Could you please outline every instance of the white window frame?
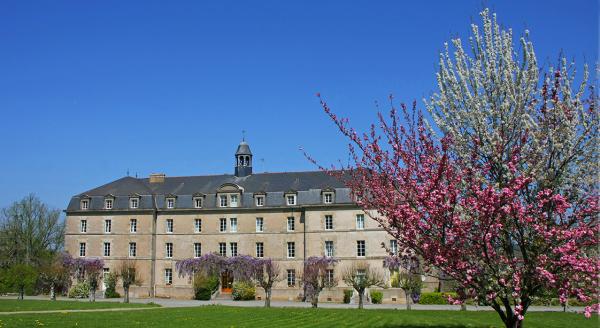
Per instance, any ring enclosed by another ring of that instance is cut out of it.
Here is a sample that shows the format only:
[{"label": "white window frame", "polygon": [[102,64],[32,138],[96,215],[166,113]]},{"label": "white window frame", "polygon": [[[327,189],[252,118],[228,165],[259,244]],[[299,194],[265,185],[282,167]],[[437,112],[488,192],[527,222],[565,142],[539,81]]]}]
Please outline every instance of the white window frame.
[{"label": "white window frame", "polygon": [[202,208],[203,206],[203,197],[194,197],[193,199],[195,209],[196,208]]},{"label": "white window frame", "polygon": [[332,204],[334,201],[334,192],[324,192],[323,195],[323,203],[326,204]]},{"label": "white window frame", "polygon": [[295,242],[287,242],[287,258],[293,259],[294,257],[295,259]]},{"label": "white window frame", "polygon": [[173,233],[174,231],[174,220],[172,219],[166,219],[165,224],[166,224],[165,227],[166,230],[164,231],[167,233]]},{"label": "white window frame", "polygon": [[219,242],[219,254],[222,256],[226,257],[227,255],[227,246],[225,242]]},{"label": "white window frame", "polygon": [[195,218],[194,221],[194,232],[197,233],[201,233],[202,231],[202,219],[200,218]]},{"label": "white window frame", "polygon": [[229,197],[229,207],[239,207],[239,195],[237,194],[230,194]]},{"label": "white window frame", "polygon": [[365,228],[365,219],[364,214],[357,214],[356,217],[356,229],[359,230],[364,230]]},{"label": "white window frame", "polygon": [[325,226],[325,230],[329,230],[329,231],[334,229],[333,219],[333,215],[325,215],[324,222]]},{"label": "white window frame", "polygon": [[390,251],[393,255],[397,255],[398,253],[398,247],[397,240],[393,239],[391,240],[390,241]]},{"label": "white window frame", "polygon": [[173,281],[173,276],[172,269],[170,268],[165,268],[164,274],[165,284],[166,285],[172,285]]},{"label": "white window frame", "polygon": [[79,245],[79,255],[80,257],[84,257],[86,256],[87,248],[87,244],[84,242],[80,242]]},{"label": "white window frame", "polygon": [[165,243],[165,258],[173,258],[173,243],[169,242],[167,243]]},{"label": "white window frame", "polygon": [[264,218],[262,217],[257,217],[256,220],[256,232],[264,232]]},{"label": "white window frame", "polygon": [[175,198],[173,197],[170,197],[166,198],[166,208],[169,209],[174,209],[175,207]]},{"label": "white window frame", "polygon": [[335,278],[335,274],[334,269],[327,269],[326,272],[326,280],[329,285],[333,284]]},{"label": "white window frame", "polygon": [[104,222],[104,233],[112,233],[112,220],[110,219],[105,219]]},{"label": "white window frame", "polygon": [[227,219],[225,218],[220,218],[219,221],[219,231],[220,233],[224,233],[227,232]]},{"label": "white window frame", "polygon": [[287,272],[287,286],[290,287],[295,287],[296,285],[296,278],[295,269],[288,269]]},{"label": "white window frame", "polygon": [[255,197],[255,203],[257,207],[263,207],[265,204],[265,196],[263,195],[259,195]]},{"label": "white window frame", "polygon": [[256,242],[256,257],[259,258],[263,258],[264,256],[264,243],[262,242]]},{"label": "white window frame", "polygon": [[136,197],[132,197],[134,198],[130,198],[130,208],[133,209],[138,209],[139,207],[139,203],[140,199]]},{"label": "white window frame", "polygon": [[137,256],[137,246],[136,242],[129,242],[129,249],[128,256],[132,258]]},{"label": "white window frame", "polygon": [[224,194],[220,194],[219,197],[219,207],[228,207],[228,195]]},{"label": "white window frame", "polygon": [[197,242],[196,241],[193,245],[194,249],[194,258],[197,258],[201,257],[201,247],[202,249],[201,243]]},{"label": "white window frame", "polygon": [[286,205],[289,206],[295,206],[297,203],[297,195],[295,194],[286,194]]},{"label": "white window frame", "polygon": [[104,204],[104,208],[108,210],[112,210],[114,206],[114,199],[112,198],[106,198]]},{"label": "white window frame", "polygon": [[[357,256],[358,257],[366,257],[366,241],[364,240],[357,240],[356,246]],[[361,253],[361,248],[362,250],[362,256]],[[362,248],[361,246],[362,244]]]},{"label": "white window frame", "polygon": [[83,210],[88,210],[89,208],[90,200],[88,199],[83,199],[82,201],[81,199],[80,205],[80,209]]},{"label": "white window frame", "polygon": [[334,241],[328,240],[326,241],[325,242],[325,256],[328,257],[334,257],[335,251]]},{"label": "white window frame", "polygon": [[133,218],[131,219],[130,220],[130,233],[137,233],[137,219]]},{"label": "white window frame", "polygon": [[295,217],[291,216],[289,217],[287,217],[287,230],[288,232],[292,232],[295,231]]},{"label": "white window frame", "polygon": [[103,242],[103,257],[110,257],[111,251],[111,243],[109,242]]},{"label": "white window frame", "polygon": [[80,233],[87,233],[87,219],[83,219],[81,220],[80,221]]},{"label": "white window frame", "polygon": [[237,218],[230,218],[230,228],[229,226],[230,232],[232,232],[233,233],[238,231]]},{"label": "white window frame", "polygon": [[232,257],[237,256],[238,256],[238,243],[236,242],[230,242],[230,254]]}]

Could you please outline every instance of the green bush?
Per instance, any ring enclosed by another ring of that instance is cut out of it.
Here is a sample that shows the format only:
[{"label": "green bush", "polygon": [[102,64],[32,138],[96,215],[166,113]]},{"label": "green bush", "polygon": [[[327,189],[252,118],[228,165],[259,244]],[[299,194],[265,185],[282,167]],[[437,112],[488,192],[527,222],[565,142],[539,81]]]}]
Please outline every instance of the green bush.
[{"label": "green bush", "polygon": [[90,287],[88,283],[86,282],[81,282],[72,286],[68,293],[68,297],[71,298],[85,298],[89,297],[89,291]]},{"label": "green bush", "polygon": [[344,293],[343,301],[345,304],[349,304],[352,296],[353,294],[353,290],[347,289],[343,291]]},{"label": "green bush", "polygon": [[256,290],[255,292],[255,287],[252,283],[248,282],[235,282],[233,285],[232,290],[232,294],[233,300],[254,300],[255,298]]},{"label": "green bush", "polygon": [[118,278],[115,273],[109,273],[106,278],[105,285],[106,283],[106,289],[104,292],[104,297],[107,298],[119,298],[121,297],[119,293],[117,292],[116,291],[117,278]]},{"label": "green bush", "polygon": [[219,277],[216,275],[211,276],[207,276],[203,274],[195,274],[193,283],[194,293],[194,299],[199,300],[210,300],[213,293],[217,291],[219,284]]},{"label": "green bush", "polygon": [[381,291],[373,290],[371,291],[370,292],[371,302],[374,304],[381,304],[383,299],[383,294]]},{"label": "green bush", "polygon": [[422,293],[420,297],[419,304],[438,305],[448,304],[447,298],[448,294],[454,298],[458,298],[457,294],[453,292],[446,292],[442,293],[438,292],[432,292],[428,293]]}]

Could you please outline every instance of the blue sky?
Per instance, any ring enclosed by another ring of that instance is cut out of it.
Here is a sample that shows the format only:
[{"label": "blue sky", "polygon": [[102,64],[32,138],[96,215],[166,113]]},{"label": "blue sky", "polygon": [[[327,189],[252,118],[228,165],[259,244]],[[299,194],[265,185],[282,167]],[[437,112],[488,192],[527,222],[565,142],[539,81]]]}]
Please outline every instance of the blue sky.
[{"label": "blue sky", "polygon": [[298,149],[301,145],[324,164],[348,159],[345,143],[321,109],[314,94],[319,91],[339,114],[349,117],[360,128],[375,119],[375,101],[385,102],[389,92],[404,101],[420,100],[435,91],[435,72],[438,55],[444,41],[456,36],[467,37],[470,23],[477,20],[484,3],[497,12],[501,23],[514,29],[516,35],[529,28],[541,64],[554,63],[560,50],[580,63],[598,61],[598,1],[387,1],[4,1],[0,2],[0,109],[3,118],[0,133],[0,206],[5,206],[33,191],[51,206],[63,209],[73,195],[129,174],[143,176],[159,171],[171,176],[233,173],[233,154],[244,129],[255,156],[255,171],[297,171],[314,169]]}]

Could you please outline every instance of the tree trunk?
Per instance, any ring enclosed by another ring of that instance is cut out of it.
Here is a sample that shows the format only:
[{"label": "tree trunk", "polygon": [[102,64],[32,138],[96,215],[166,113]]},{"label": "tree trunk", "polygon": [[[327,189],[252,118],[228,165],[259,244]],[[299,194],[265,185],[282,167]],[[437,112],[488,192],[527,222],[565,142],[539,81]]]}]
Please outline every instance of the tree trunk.
[{"label": "tree trunk", "polygon": [[55,284],[53,283],[51,283],[50,290],[50,296],[52,301],[56,301]]},{"label": "tree trunk", "polygon": [[410,297],[408,293],[408,292],[405,291],[406,305],[406,310],[411,310],[411,302]]},{"label": "tree trunk", "polygon": [[129,303],[129,287],[124,287],[124,303]]},{"label": "tree trunk", "polygon": [[96,296],[95,298],[95,294],[96,290],[94,288],[90,288],[89,297],[89,301],[91,302],[95,302]]},{"label": "tree trunk", "polygon": [[465,311],[467,310],[466,303],[461,303],[461,311]]},{"label": "tree trunk", "polygon": [[359,304],[358,308],[361,309],[363,309],[363,304],[364,290],[362,291],[357,292],[359,293]]},{"label": "tree trunk", "polygon": [[271,290],[270,288],[266,290],[265,291],[265,306],[266,308],[270,308],[271,298]]},{"label": "tree trunk", "polygon": [[312,308],[317,308],[318,306],[318,295],[316,295],[312,297],[311,302]]},{"label": "tree trunk", "polygon": [[24,287],[20,287],[19,292],[19,294],[18,299],[20,300],[24,300]]}]

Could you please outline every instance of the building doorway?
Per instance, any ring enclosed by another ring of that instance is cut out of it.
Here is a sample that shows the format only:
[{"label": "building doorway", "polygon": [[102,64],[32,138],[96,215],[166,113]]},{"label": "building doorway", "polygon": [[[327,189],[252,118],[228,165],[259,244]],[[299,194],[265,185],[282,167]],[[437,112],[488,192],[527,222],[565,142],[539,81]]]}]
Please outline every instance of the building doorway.
[{"label": "building doorway", "polygon": [[231,272],[226,270],[227,271],[222,272],[221,275],[221,292],[224,293],[231,293],[232,291],[233,280],[233,276]]}]

